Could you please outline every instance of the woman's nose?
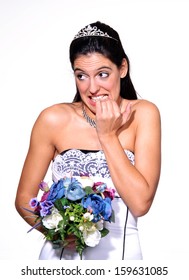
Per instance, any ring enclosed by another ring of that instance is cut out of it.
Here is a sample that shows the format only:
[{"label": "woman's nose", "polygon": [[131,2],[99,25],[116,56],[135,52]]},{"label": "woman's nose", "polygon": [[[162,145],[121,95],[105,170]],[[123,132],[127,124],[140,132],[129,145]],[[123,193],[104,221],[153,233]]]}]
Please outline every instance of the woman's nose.
[{"label": "woman's nose", "polygon": [[89,90],[91,94],[95,94],[99,91],[100,87],[98,83],[93,79],[91,79],[90,82],[90,86]]}]

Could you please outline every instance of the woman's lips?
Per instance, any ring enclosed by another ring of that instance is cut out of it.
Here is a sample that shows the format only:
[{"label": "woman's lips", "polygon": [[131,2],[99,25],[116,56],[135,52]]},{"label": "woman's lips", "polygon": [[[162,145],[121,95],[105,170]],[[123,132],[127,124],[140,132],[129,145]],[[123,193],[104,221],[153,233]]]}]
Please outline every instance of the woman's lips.
[{"label": "woman's lips", "polygon": [[104,100],[108,98],[108,95],[100,95],[96,96],[89,96],[90,102],[91,100],[93,105],[94,104],[99,100]]}]

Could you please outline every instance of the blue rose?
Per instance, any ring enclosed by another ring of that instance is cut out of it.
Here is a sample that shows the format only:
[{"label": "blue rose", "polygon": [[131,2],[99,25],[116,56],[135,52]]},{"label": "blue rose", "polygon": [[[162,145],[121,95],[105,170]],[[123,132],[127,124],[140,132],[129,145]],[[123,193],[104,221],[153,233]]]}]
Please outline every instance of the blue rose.
[{"label": "blue rose", "polygon": [[71,181],[67,189],[66,188],[65,197],[72,201],[75,201],[83,198],[86,194],[82,187],[82,184],[75,178],[71,178]]},{"label": "blue rose", "polygon": [[101,213],[102,212],[104,208],[103,204],[104,204],[103,198],[100,196],[96,194],[89,194],[87,197],[82,200],[82,205],[83,207],[88,209],[88,210],[93,213],[91,214],[97,215]]},{"label": "blue rose", "polygon": [[65,188],[68,188],[69,186],[72,182],[73,179],[74,181],[74,178],[68,177],[63,177],[65,178],[61,179]]},{"label": "blue rose", "polygon": [[101,214],[103,217],[105,221],[110,221],[110,220],[112,213],[111,199],[108,197],[104,199],[103,210],[101,213]]},{"label": "blue rose", "polygon": [[82,205],[83,207],[88,209],[94,216],[93,222],[95,222],[95,223],[102,219],[102,216],[105,221],[110,221],[110,219],[112,212],[111,200],[112,199],[108,198],[103,199],[100,195],[94,194],[90,194],[87,198],[83,198],[82,201]]},{"label": "blue rose", "polygon": [[64,196],[65,192],[65,188],[63,183],[63,179],[61,179],[57,182],[52,184],[52,186],[51,186],[47,200],[53,202],[54,202],[58,199],[62,198]]}]

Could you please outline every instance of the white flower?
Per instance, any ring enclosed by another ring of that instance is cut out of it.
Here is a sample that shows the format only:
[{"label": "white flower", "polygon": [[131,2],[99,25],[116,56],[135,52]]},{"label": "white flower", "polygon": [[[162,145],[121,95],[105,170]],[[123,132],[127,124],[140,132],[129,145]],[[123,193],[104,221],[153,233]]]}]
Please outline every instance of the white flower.
[{"label": "white flower", "polygon": [[87,187],[90,186],[88,187],[93,187],[94,183],[94,182],[90,177],[86,176],[82,176],[80,177],[76,177],[79,182],[81,183],[83,188]]},{"label": "white flower", "polygon": [[90,221],[93,220],[94,216],[95,215],[88,213],[90,212],[86,212],[83,216],[84,218]]},{"label": "white flower", "polygon": [[51,214],[46,216],[42,219],[42,222],[45,227],[49,229],[53,229],[57,228],[58,224],[63,218],[56,208],[53,208]]},{"label": "white flower", "polygon": [[81,224],[81,226],[79,226],[79,230],[82,231],[84,230],[84,228]]},{"label": "white flower", "polygon": [[70,221],[74,221],[75,217],[74,219],[74,216],[70,216]]},{"label": "white flower", "polygon": [[93,231],[84,231],[83,234],[84,240],[87,246],[94,247],[99,244],[101,237],[101,236],[100,232],[96,229]]}]

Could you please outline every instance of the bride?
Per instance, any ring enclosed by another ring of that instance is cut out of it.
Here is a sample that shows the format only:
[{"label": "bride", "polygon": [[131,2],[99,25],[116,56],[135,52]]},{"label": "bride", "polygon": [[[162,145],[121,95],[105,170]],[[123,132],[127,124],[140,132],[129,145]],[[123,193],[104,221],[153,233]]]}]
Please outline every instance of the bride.
[{"label": "bride", "polygon": [[[86,26],[77,33],[70,44],[70,60],[76,82],[76,94],[73,102],[56,104],[44,109],[39,115],[32,129],[30,143],[19,181],[15,202],[17,211],[30,226],[34,226],[35,220],[28,217],[28,213],[24,208],[29,202],[32,197],[37,197],[39,192],[38,186],[44,179],[50,164],[52,168],[52,178],[55,183],[62,178],[69,172],[74,176],[78,176],[81,172],[86,173],[92,178],[99,178],[115,189],[115,198],[112,203],[115,214],[115,223],[106,223],[110,233],[103,238],[96,247],[87,247],[83,254],[83,259],[90,260],[101,259],[105,260],[142,259],[137,223],[138,217],[145,215],[151,207],[159,182],[161,162],[161,131],[160,114],[156,105],[149,101],[138,98],[130,76],[130,64],[118,34],[112,27],[98,21]],[[75,239],[70,236],[68,246],[63,249],[54,249],[52,241],[45,241],[38,259],[78,259],[79,257],[75,249]],[[41,225],[35,229],[44,233],[45,228]]]}]

